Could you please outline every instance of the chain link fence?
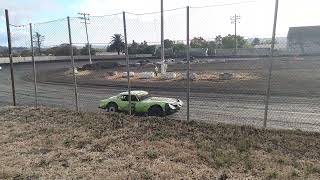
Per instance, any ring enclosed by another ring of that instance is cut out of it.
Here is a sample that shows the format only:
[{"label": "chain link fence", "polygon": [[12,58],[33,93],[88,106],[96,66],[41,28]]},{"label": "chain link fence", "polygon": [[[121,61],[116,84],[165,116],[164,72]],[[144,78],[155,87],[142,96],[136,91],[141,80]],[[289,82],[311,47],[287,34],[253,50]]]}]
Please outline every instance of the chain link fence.
[{"label": "chain link fence", "polygon": [[[78,16],[46,22],[20,26],[10,24],[13,50],[14,71],[16,87],[16,94],[18,105],[35,105],[75,109],[82,111],[99,111],[99,101],[128,90],[144,90],[157,97],[167,97],[180,99],[185,103],[180,111],[167,117],[173,119],[199,121],[214,123],[220,122],[273,128],[298,129],[309,131],[319,131],[319,100],[318,96],[319,66],[318,59],[320,50],[319,43],[311,37],[302,35],[305,31],[316,32],[314,28],[290,28],[287,37],[282,38],[284,34],[277,34],[274,43],[269,35],[258,34],[265,28],[272,30],[271,22],[263,27],[258,17],[249,17],[244,4],[227,4],[220,6],[190,7],[188,17],[186,8],[178,8],[164,11],[163,21],[165,69],[166,73],[161,73],[163,65],[161,57],[161,12],[139,13],[127,12],[103,16],[92,16],[83,13]],[[1,100],[8,103],[11,95],[11,86],[9,66],[5,65],[3,85]],[[271,64],[270,99],[267,101],[268,77]],[[245,34],[241,27],[252,27],[252,34]],[[188,19],[189,19],[190,50],[187,46]],[[35,60],[35,70],[33,70],[32,54]],[[217,8],[229,9],[222,13]],[[188,97],[188,83],[190,83],[190,93]],[[269,9],[264,11],[272,16]],[[237,12],[232,16],[228,12]],[[265,115],[267,102],[269,107]],[[127,46],[128,54],[124,53]],[[188,68],[191,72],[188,78]],[[227,33],[224,29],[231,29]],[[31,36],[33,44],[31,49]],[[126,24],[126,35],[124,28]]]}]

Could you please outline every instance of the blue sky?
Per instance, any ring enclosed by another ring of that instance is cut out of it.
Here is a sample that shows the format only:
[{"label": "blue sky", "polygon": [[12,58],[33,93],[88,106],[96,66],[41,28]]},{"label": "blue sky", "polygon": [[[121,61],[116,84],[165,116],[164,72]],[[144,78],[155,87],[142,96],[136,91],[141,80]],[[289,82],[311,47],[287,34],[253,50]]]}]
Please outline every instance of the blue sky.
[{"label": "blue sky", "polygon": [[[242,35],[249,38],[256,37],[271,37],[273,19],[274,5],[275,0],[164,0],[164,5],[165,9],[170,9],[178,7],[184,7],[188,5],[194,7],[210,5],[217,5],[216,7],[199,9],[195,8],[190,9],[190,27],[191,36],[201,36],[208,39],[213,38],[217,35],[225,35],[234,33],[234,28],[230,21],[230,16],[238,13],[241,17],[240,24],[238,24],[238,34]],[[159,11],[160,0],[50,0],[0,0],[0,45],[6,45],[6,34],[4,14],[4,9],[9,9],[11,24],[26,24],[30,22],[35,23],[47,21],[69,16],[76,17],[78,12],[87,12],[94,16],[98,16],[116,13],[124,11],[138,13]],[[319,0],[280,0],[277,36],[286,36],[289,27],[296,26],[302,26],[319,25],[320,13],[317,11],[320,4]],[[154,14],[142,16],[131,15],[127,14],[128,36],[129,41],[135,40],[139,42],[145,40],[149,42],[159,42],[160,38],[160,18],[159,14]],[[102,17],[92,17],[88,26],[89,30],[90,42],[98,44],[108,44],[110,37],[113,33],[119,33],[123,34],[122,23],[122,18],[119,14],[118,16]],[[180,10],[172,11],[165,13],[165,38],[177,40],[184,40],[186,31],[185,28],[185,8]],[[45,46],[59,45],[57,44],[67,42],[66,26],[66,22],[62,21],[37,26],[33,28],[45,36]],[[76,19],[71,20],[73,39],[75,43],[85,43],[85,36],[84,27],[80,20]],[[21,29],[12,29],[14,45],[28,46],[28,29],[19,28]],[[241,4],[231,5],[224,5],[241,2]]]}]

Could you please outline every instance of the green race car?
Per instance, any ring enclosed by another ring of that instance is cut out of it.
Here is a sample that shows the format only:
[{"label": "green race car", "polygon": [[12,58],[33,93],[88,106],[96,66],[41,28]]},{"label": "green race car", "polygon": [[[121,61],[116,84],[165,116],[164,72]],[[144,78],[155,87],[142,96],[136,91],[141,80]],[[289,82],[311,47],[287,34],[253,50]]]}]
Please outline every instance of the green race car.
[{"label": "green race car", "polygon": [[[163,116],[171,114],[176,112],[182,107],[183,103],[181,100],[172,98],[156,97],[149,97],[148,92],[144,91],[131,91],[131,103],[132,113],[139,114],[147,114],[150,116]],[[117,95],[100,101],[99,108],[106,110],[108,112],[129,112],[129,97],[128,92],[124,92]]]}]

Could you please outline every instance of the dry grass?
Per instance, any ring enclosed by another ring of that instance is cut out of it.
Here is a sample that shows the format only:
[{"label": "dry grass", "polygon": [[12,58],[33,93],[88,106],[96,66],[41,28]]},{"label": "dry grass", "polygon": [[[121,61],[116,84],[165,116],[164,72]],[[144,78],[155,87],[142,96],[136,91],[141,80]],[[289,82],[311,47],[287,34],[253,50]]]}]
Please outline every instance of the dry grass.
[{"label": "dry grass", "polygon": [[220,124],[211,125],[192,122],[184,122],[162,119],[135,117],[130,118],[121,114],[113,114],[77,113],[72,111],[44,108],[37,109],[22,107],[13,108],[9,107],[0,109],[0,179],[55,179],[101,178],[116,179],[182,179],[211,179],[215,178],[222,179],[320,179],[320,134],[297,131],[278,131],[257,129],[245,126],[235,126]]}]

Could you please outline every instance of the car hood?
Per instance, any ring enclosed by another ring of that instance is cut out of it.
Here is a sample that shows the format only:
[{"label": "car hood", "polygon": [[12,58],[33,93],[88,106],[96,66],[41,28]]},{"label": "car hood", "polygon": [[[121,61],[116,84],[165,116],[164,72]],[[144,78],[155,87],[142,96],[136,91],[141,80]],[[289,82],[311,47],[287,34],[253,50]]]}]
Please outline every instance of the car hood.
[{"label": "car hood", "polygon": [[182,106],[181,102],[182,104],[182,101],[178,99],[172,98],[156,97],[152,97],[148,98],[142,101],[145,102],[161,102],[171,104],[177,105],[175,104],[181,104]]}]

